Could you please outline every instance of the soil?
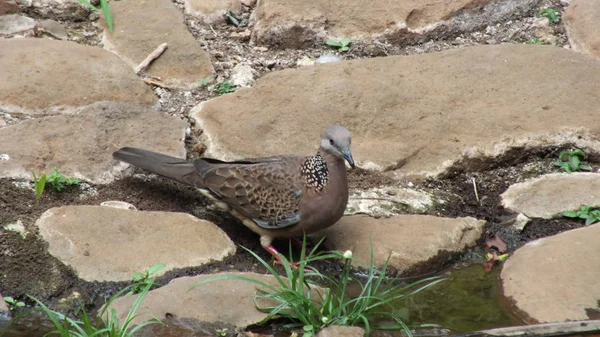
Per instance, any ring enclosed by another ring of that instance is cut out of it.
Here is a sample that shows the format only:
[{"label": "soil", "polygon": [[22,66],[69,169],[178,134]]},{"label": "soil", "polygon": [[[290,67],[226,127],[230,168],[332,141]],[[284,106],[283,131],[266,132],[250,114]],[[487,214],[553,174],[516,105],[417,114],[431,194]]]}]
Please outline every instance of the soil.
[{"label": "soil", "polygon": [[[119,200],[133,204],[140,210],[184,212],[213,222],[226,232],[236,245],[247,247],[268,261],[271,257],[261,247],[257,236],[229,214],[206,208],[210,203],[192,188],[138,171],[136,175],[107,185],[82,184],[78,187],[69,187],[60,193],[47,188],[40,202],[36,202],[31,182],[0,178],[0,224],[9,224],[20,220],[29,234],[23,238],[19,233],[0,229],[0,264],[2,271],[0,278],[0,293],[33,304],[25,296],[26,292],[53,308],[59,299],[68,297],[74,292],[80,293],[86,305],[93,307],[127,284],[86,282],[78,279],[73,271],[48,254],[46,245],[38,235],[35,222],[43,212],[53,207],[68,205],[97,205],[106,200]],[[532,150],[514,149],[500,157],[479,159],[457,164],[440,177],[415,182],[415,187],[442,197],[446,202],[430,209],[427,214],[447,217],[470,216],[487,221],[486,236],[499,234],[512,251],[529,241],[583,226],[579,221],[563,218],[548,220],[534,219],[520,232],[510,226],[515,216],[500,206],[500,194],[512,184],[550,172],[559,172],[552,164],[561,148],[545,148]],[[314,59],[324,54],[334,54],[327,46],[314,46],[299,50],[280,50],[250,45],[245,33],[246,29],[229,26],[210,27],[190,16],[186,16],[187,26],[203,48],[210,54],[217,74],[216,82],[228,80],[234,65],[242,61],[252,66],[258,78],[270,72],[297,66],[297,60],[307,57]],[[481,44],[522,43],[533,38],[531,17],[518,20],[509,20],[483,29],[447,39],[434,39],[402,45],[356,45],[342,57],[349,59],[379,56],[417,54]],[[206,87],[185,91],[153,87],[164,112],[188,120],[192,131],[186,142],[189,159],[201,156],[204,148],[199,136],[202,132],[187,115],[192,107],[217,95]],[[166,284],[171,278],[228,270],[266,272],[248,253],[240,249],[236,254],[220,262],[211,263],[204,266],[171,271],[157,280],[158,285]],[[78,42],[90,45],[99,45],[101,32],[93,23],[98,14],[89,14],[87,20],[70,21],[29,10],[26,14],[37,19],[47,18],[57,20],[66,27],[70,34],[76,33]],[[357,169],[349,173],[350,188],[357,189],[394,185],[401,183],[387,174]],[[568,46],[563,23],[553,26],[558,46]],[[545,1],[540,2],[539,9],[549,7],[563,8],[558,1]],[[316,268],[334,272],[338,266],[325,263]],[[599,154],[591,154],[593,168],[599,166]],[[467,259],[472,255],[468,253],[453,258],[452,262]],[[287,242],[276,242],[280,250],[287,251]],[[254,8],[244,7],[243,17],[248,17]],[[485,237],[475,251],[483,249]],[[48,284],[61,284],[56,288],[47,288]],[[175,0],[176,4],[182,9],[182,1]],[[473,180],[476,184],[476,195]]]}]

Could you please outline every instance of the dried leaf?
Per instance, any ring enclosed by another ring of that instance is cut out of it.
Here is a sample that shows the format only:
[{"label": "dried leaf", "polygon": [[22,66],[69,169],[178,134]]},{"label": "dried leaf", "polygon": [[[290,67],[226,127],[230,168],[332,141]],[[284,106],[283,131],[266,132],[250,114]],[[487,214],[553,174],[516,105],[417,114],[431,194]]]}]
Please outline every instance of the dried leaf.
[{"label": "dried leaf", "polygon": [[499,253],[503,253],[507,250],[507,246],[505,242],[497,235],[499,234],[496,234],[492,237],[487,239],[486,241],[486,245],[488,249],[494,247],[498,250]]}]

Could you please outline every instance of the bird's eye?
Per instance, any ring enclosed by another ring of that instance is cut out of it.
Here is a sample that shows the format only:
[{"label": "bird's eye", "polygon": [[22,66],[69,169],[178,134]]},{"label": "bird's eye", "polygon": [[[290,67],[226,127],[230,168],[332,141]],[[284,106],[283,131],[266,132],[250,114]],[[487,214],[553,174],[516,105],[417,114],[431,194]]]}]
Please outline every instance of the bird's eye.
[{"label": "bird's eye", "polygon": [[330,145],[334,145],[334,140],[330,138],[329,141]]}]

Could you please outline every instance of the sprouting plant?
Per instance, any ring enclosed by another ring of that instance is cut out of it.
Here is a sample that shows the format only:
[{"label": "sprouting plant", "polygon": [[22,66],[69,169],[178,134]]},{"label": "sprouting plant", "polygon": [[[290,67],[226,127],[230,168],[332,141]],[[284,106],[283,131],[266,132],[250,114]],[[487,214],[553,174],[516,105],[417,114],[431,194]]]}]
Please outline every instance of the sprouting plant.
[{"label": "sprouting plant", "polygon": [[[375,323],[385,317],[395,323],[394,329],[403,329],[407,335],[412,336],[410,329],[392,309],[392,302],[409,297],[442,281],[441,277],[433,277],[420,280],[410,284],[395,283],[393,279],[387,278],[386,274],[389,262],[389,256],[381,269],[375,267],[373,248],[371,243],[370,263],[366,264],[354,259],[351,251],[342,252],[334,251],[315,253],[322,240],[307,254],[305,238],[302,248],[300,259],[294,269],[284,255],[280,255],[285,273],[285,277],[280,276],[269,263],[247,248],[242,247],[247,251],[265,267],[276,281],[276,285],[271,285],[255,279],[236,275],[224,275],[207,279],[195,285],[194,289],[208,282],[227,279],[247,281],[259,285],[253,301],[257,309],[268,314],[263,323],[275,317],[284,317],[296,322],[286,326],[290,328],[302,328],[304,332],[303,337],[312,337],[321,329],[330,325],[363,326],[369,336]],[[341,275],[332,277],[321,273],[308,264],[325,259],[342,259],[343,263]],[[367,270],[366,281],[361,282],[352,272],[352,262],[358,263]],[[359,282],[362,289],[358,297],[350,297],[347,292],[348,285],[352,282]],[[326,284],[328,288],[320,288],[312,281],[315,277]],[[259,299],[268,299],[274,306],[261,306]]]},{"label": "sprouting plant", "polygon": [[151,266],[142,272],[135,272],[133,275],[132,280],[134,283],[131,288],[131,289],[127,295],[136,294],[142,292],[144,288],[149,284],[151,288],[154,284],[154,274],[166,266],[164,263],[159,263]]},{"label": "sprouting plant", "polygon": [[325,43],[330,46],[337,48],[338,48],[338,51],[343,52],[347,52],[350,48],[350,44],[352,43],[351,39],[347,38],[344,38],[338,41],[332,39],[328,39]]},{"label": "sprouting plant", "polygon": [[19,307],[25,307],[25,303],[24,302],[15,300],[13,297],[8,296],[3,298],[4,302],[6,302],[8,305],[9,310],[12,311]]},{"label": "sprouting plant", "polygon": [[44,191],[46,184],[47,178],[46,174],[42,174],[39,178],[40,179],[37,178],[34,172],[32,172],[34,183],[34,189],[37,203],[38,201],[38,204],[40,200]]},{"label": "sprouting plant", "polygon": [[574,218],[578,218],[585,219],[585,226],[590,225],[600,220],[600,209],[594,208],[591,206],[580,206],[579,210],[563,212],[563,216]]},{"label": "sprouting plant", "polygon": [[219,95],[223,95],[229,93],[234,92],[238,89],[230,82],[228,81],[225,81],[218,83],[213,86],[212,91],[213,91]]},{"label": "sprouting plant", "polygon": [[210,77],[205,78],[201,79],[194,83],[196,86],[196,84],[202,87],[204,87],[208,85],[212,80]]},{"label": "sprouting plant", "polygon": [[569,173],[582,170],[589,171],[593,168],[588,165],[583,164],[582,161],[585,157],[584,151],[580,149],[571,149],[560,152],[558,161],[553,163],[554,166],[557,166],[563,169]]},{"label": "sprouting plant", "polygon": [[133,285],[125,288],[113,295],[102,308],[96,317],[91,317],[82,304],[78,315],[78,319],[73,319],[59,312],[53,310],[49,308],[40,301],[30,296],[29,297],[38,304],[53,324],[56,329],[46,335],[58,335],[62,337],[132,337],[141,329],[146,326],[154,324],[164,324],[158,319],[148,314],[152,319],[134,326],[132,323],[135,318],[140,316],[137,311],[143,300],[152,286],[152,282],[142,286],[142,290],[134,302],[124,321],[120,322],[116,310],[110,307],[113,301],[128,291]]},{"label": "sprouting plant", "polygon": [[555,24],[559,23],[561,18],[561,14],[559,10],[555,8],[551,7],[549,7],[539,11],[536,16],[537,17],[544,17],[548,18],[549,22]]},{"label": "sprouting plant", "polygon": [[223,337],[227,336],[227,334],[228,328],[225,328],[221,329],[215,329],[215,331],[218,335]]},{"label": "sprouting plant", "polygon": [[68,178],[61,174],[58,168],[54,168],[54,172],[47,177],[47,183],[51,185],[55,190],[59,192],[63,190],[65,186],[76,185],[77,185],[81,182],[78,179]]},{"label": "sprouting plant", "polygon": [[529,44],[544,45],[549,45],[550,43],[546,41],[536,37],[537,38],[534,38],[525,42],[525,44]]}]

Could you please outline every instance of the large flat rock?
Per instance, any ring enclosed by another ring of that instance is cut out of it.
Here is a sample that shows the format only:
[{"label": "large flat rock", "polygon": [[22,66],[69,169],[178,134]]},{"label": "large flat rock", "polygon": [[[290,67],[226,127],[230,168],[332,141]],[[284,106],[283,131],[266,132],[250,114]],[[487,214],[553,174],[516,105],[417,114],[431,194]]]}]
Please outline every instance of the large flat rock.
[{"label": "large flat rock", "polygon": [[[473,246],[483,233],[485,222],[468,217],[462,218],[445,218],[422,215],[400,215],[387,218],[373,218],[366,216],[345,216],[336,225],[315,234],[328,237],[325,243],[328,248],[344,251],[351,250],[355,258],[368,264],[370,260],[370,248],[372,239],[374,257],[376,265],[381,266],[390,255],[390,266],[400,271],[406,271],[418,267],[418,271],[433,270],[444,264],[446,253],[453,253],[462,252],[465,247]],[[424,265],[429,261],[435,258],[431,265]]]},{"label": "large flat rock", "polygon": [[83,46],[73,42],[44,39],[0,39],[0,73],[2,77],[0,84],[0,108],[10,112],[29,113],[44,111],[58,111],[102,101],[111,101],[131,103],[149,107],[155,103],[156,99],[151,89],[140,80],[126,64],[113,54],[96,47]]},{"label": "large flat rock", "polygon": [[518,249],[504,264],[501,276],[504,295],[513,301],[517,308],[524,314],[523,318],[531,322],[560,322],[570,320],[589,319],[585,309],[598,309],[600,296],[600,268],[596,267],[600,265],[600,239],[600,226],[596,225],[568,231],[554,236],[533,241]]},{"label": "large flat rock", "polygon": [[145,212],[98,206],[64,206],[46,211],[36,223],[41,235],[49,244],[49,253],[74,269],[79,277],[87,281],[124,281],[131,280],[133,273],[144,270],[155,263],[165,263],[167,267],[158,272],[157,276],[172,269],[197,266],[213,261],[217,261],[235,253],[236,249],[229,237],[213,223],[198,219],[188,214],[168,212]]},{"label": "large flat rock", "polygon": [[114,180],[115,175],[123,171],[126,166],[122,164],[116,164],[112,157],[112,152],[124,146],[141,147],[181,157],[185,157],[185,131],[187,123],[177,118],[168,116],[163,113],[129,104],[109,102],[102,102],[85,107],[73,115],[62,115],[32,119],[10,126],[0,128],[0,155],[4,156],[0,163],[0,177],[32,179],[31,171],[39,175],[44,172],[49,174],[57,166],[65,176],[73,177],[97,183],[108,183]]},{"label": "large flat rock", "polygon": [[559,174],[549,174],[527,181],[512,185],[501,195],[502,199],[502,204],[507,208],[516,212],[522,213],[528,217],[551,218],[565,211],[575,210],[584,205],[591,206],[600,206],[600,174],[594,173],[561,173]]},{"label": "large flat rock", "polygon": [[598,28],[597,19],[600,15],[600,2],[593,0],[573,0],[565,11],[563,18],[571,46],[576,50],[592,55],[596,57],[600,57],[600,32]]},{"label": "large flat rock", "polygon": [[592,135],[600,132],[597,116],[600,110],[600,60],[552,46],[512,45],[498,45],[466,48],[422,55],[385,57],[303,67],[271,73],[258,80],[253,87],[222,96],[197,106],[192,113],[204,130],[209,155],[224,159],[294,153],[312,154],[316,151],[322,130],[328,125],[339,122],[353,133],[353,154],[360,167],[383,170],[395,170],[400,175],[436,175],[465,157],[476,158],[499,155],[514,146],[532,147],[553,144],[586,142],[586,147],[600,150],[600,144]]},{"label": "large flat rock", "polygon": [[[149,292],[138,309],[138,313],[148,313],[164,321],[167,314],[180,318],[192,319],[201,323],[210,324],[218,323],[222,326],[230,325],[240,329],[259,322],[265,318],[268,314],[258,311],[255,307],[253,299],[258,285],[246,281],[236,280],[221,280],[206,283],[192,290],[195,285],[207,279],[220,276],[241,276],[257,280],[273,286],[279,285],[273,276],[254,273],[235,272],[176,278],[167,285]],[[138,295],[122,297],[114,301],[111,307],[116,309],[120,319],[124,319]],[[147,315],[141,315],[134,320],[134,324],[151,319]]]},{"label": "large flat rock", "polygon": [[141,0],[139,1],[123,1],[111,3],[111,11],[115,24],[115,29],[112,35],[106,28],[103,37],[104,47],[118,55],[132,67],[136,67],[153,51],[160,45],[164,43],[168,44],[168,49],[149,66],[145,73],[151,76],[160,77],[163,86],[187,89],[193,87],[194,83],[213,75],[213,67],[208,53],[203,50],[185,25],[183,15],[171,0]]},{"label": "large flat rock", "polygon": [[410,0],[406,1],[385,0],[373,1],[365,5],[365,1],[355,0],[334,0],[330,1],[312,0],[260,0],[251,18],[254,22],[253,39],[257,42],[281,47],[296,48],[315,43],[319,44],[324,43],[326,37],[349,37],[355,40],[371,40],[376,38],[391,41],[407,39],[421,39],[434,36],[438,37],[455,35],[483,26],[488,25],[512,15],[520,17],[538,3],[538,0]]}]

